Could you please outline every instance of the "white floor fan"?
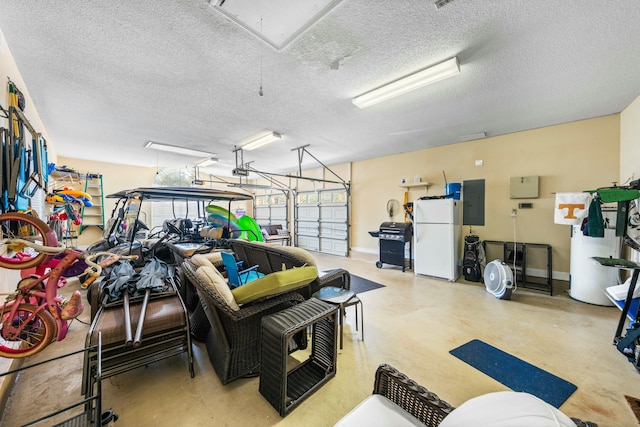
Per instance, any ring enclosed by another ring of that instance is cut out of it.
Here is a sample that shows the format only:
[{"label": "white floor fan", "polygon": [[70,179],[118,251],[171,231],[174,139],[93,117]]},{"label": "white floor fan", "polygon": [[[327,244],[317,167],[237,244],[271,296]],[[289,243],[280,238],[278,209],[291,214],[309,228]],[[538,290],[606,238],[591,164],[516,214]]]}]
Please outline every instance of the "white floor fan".
[{"label": "white floor fan", "polygon": [[510,300],[514,287],[513,272],[506,263],[498,259],[488,263],[485,268],[484,275],[484,281],[487,291],[500,299]]}]

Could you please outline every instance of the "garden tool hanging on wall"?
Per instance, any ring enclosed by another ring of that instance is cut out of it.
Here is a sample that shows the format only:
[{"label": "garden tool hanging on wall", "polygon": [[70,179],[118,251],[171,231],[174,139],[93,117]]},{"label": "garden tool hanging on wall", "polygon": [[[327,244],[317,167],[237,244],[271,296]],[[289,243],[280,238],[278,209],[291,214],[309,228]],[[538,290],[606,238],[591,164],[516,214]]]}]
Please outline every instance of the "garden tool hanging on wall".
[{"label": "garden tool hanging on wall", "polygon": [[9,99],[9,140],[5,141],[9,146],[5,154],[8,153],[9,173],[7,174],[8,184],[8,202],[15,210],[22,211],[26,211],[29,207],[29,203],[28,198],[21,194],[24,187],[28,180],[27,173],[27,151],[24,142],[24,117],[20,112],[24,107],[24,98],[22,94],[11,80],[8,81]]},{"label": "garden tool hanging on wall", "polygon": [[8,129],[0,128],[0,181],[1,179],[0,188],[0,205],[2,212],[6,212],[8,209],[8,198],[9,174],[10,170],[8,162],[9,158],[8,153],[8,148],[9,134]]},{"label": "garden tool hanging on wall", "polygon": [[[22,111],[24,111],[25,105],[25,101],[22,92],[18,90],[14,83],[8,78],[9,103],[10,107],[18,108]],[[18,135],[20,131],[19,127],[19,123],[13,121],[14,130],[13,128],[14,135]]]},{"label": "garden tool hanging on wall", "polygon": [[9,204],[12,204],[14,209],[20,211],[26,211],[29,207],[29,201],[20,191],[25,185],[27,181],[26,176],[27,153],[22,141],[18,139],[14,139],[11,143],[10,154],[11,170],[10,168],[11,174],[8,191]]},{"label": "garden tool hanging on wall", "polygon": [[[9,102],[9,110],[2,108],[2,112],[9,119],[9,128],[4,132],[2,155],[2,179],[3,183],[2,210],[6,211],[10,209],[22,211],[28,210],[30,204],[29,199],[35,194],[38,189],[45,189],[49,174],[46,141],[43,136],[34,129],[24,115],[25,99],[22,93],[9,78],[8,82]],[[29,134],[31,141],[30,145],[28,141]]]}]

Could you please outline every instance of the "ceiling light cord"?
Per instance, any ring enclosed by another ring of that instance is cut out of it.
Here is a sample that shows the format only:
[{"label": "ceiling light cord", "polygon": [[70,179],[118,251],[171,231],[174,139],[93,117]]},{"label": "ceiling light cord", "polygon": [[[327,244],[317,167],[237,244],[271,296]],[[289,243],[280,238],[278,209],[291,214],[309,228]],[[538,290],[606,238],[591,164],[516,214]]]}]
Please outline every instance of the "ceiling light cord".
[{"label": "ceiling light cord", "polygon": [[[518,255],[517,249],[516,226],[516,216],[513,216],[513,259],[513,291],[515,292],[517,289],[517,253]],[[524,257],[524,248],[523,253],[522,257]],[[522,273],[524,275],[524,269]],[[524,264],[521,266],[524,267]]]},{"label": "ceiling light cord", "polygon": [[[259,92],[258,92],[261,97],[264,95],[263,88],[263,48],[261,45],[260,52],[260,85]],[[263,20],[261,17],[260,22],[260,29],[262,35],[262,26]]]}]

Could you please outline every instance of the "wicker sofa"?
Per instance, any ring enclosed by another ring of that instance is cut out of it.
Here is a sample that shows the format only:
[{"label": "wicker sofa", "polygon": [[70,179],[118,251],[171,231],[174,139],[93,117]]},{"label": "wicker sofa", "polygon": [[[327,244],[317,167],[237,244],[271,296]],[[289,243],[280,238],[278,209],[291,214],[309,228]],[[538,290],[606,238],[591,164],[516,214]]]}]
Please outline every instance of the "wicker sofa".
[{"label": "wicker sofa", "polygon": [[[373,394],[336,423],[334,427],[371,426],[393,425],[398,426],[403,425],[436,427],[441,425],[462,426],[476,425],[485,426],[492,425],[486,420],[482,420],[480,414],[471,412],[469,417],[464,422],[458,414],[452,415],[456,409],[446,402],[440,399],[437,395],[409,378],[390,365],[382,364],[376,370]],[[598,427],[595,423],[582,421],[576,418],[570,418],[577,427]],[[533,419],[533,423],[525,424],[542,426],[544,419],[538,415]],[[521,418],[511,424],[505,424],[504,419],[498,420],[500,425],[524,425]],[[562,425],[557,419],[552,419],[552,425]],[[563,413],[557,417],[570,422]],[[482,402],[470,409],[481,407],[486,403]],[[461,405],[461,409],[474,399]],[[444,423],[444,419],[451,415],[448,421]],[[519,395],[524,393],[504,392]]]},{"label": "wicker sofa", "polygon": [[262,317],[278,312],[305,300],[300,294],[294,291],[258,300],[238,307],[231,304],[218,292],[202,280],[202,275],[197,274],[198,266],[188,259],[182,263],[181,268],[184,275],[185,286],[193,286],[199,298],[199,302],[190,315],[190,320],[195,325],[191,329],[195,339],[204,337],[205,343],[210,361],[222,383],[226,384],[240,377],[258,375],[260,367],[260,338]]},{"label": "wicker sofa", "polygon": [[[232,239],[228,243],[238,259],[244,262],[245,267],[259,265],[258,271],[265,274],[281,271],[283,267],[287,268],[300,267],[305,265],[316,266],[316,262],[312,255],[304,249],[291,246],[285,246],[253,241],[237,239]],[[349,272],[341,268],[320,272],[317,279],[311,282],[307,289],[299,291],[306,299],[310,298],[312,294],[322,287],[327,286],[333,286],[348,289],[350,289],[350,276]]]},{"label": "wicker sofa", "polygon": [[[245,266],[259,265],[259,272],[273,276],[281,274],[283,270],[314,270],[314,275],[302,285],[282,293],[277,289],[274,294],[251,302],[237,305],[233,298],[226,299],[203,280],[202,274],[198,274],[199,261],[206,258],[212,263],[211,267],[222,268],[216,254],[199,255],[185,260],[177,269],[188,310],[192,336],[196,340],[205,342],[210,360],[223,385],[241,377],[259,374],[260,367],[260,338],[262,317],[282,310],[310,298],[314,291],[324,286],[350,287],[350,273],[342,268],[319,273],[315,267],[315,261],[309,252],[300,248],[240,240],[230,240],[230,245],[239,259],[245,262]],[[253,282],[233,290],[237,293],[257,283]],[[301,339],[296,343],[300,346],[307,345]],[[307,269],[298,268],[307,265]]]}]

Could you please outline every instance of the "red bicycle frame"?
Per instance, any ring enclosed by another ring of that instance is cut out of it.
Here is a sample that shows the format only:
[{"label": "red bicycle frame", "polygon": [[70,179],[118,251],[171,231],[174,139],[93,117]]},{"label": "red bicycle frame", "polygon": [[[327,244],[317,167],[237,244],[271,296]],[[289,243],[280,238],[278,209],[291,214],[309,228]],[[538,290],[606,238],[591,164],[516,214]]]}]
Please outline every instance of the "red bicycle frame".
[{"label": "red bicycle frame", "polygon": [[[65,256],[48,272],[40,276],[36,275],[32,275],[27,278],[23,279],[19,282],[15,300],[8,303],[11,307],[9,311],[11,319],[17,310],[20,303],[29,301],[29,297],[34,297],[38,303],[36,311],[19,326],[15,327],[9,323],[3,326],[3,333],[6,337],[19,335],[32,318],[40,311],[46,308],[51,313],[55,320],[57,328],[56,340],[59,341],[65,339],[68,329],[68,321],[63,319],[60,314],[62,298],[57,295],[58,284],[62,278],[62,273],[72,265],[75,261],[84,256],[84,253],[73,249],[64,249]],[[44,282],[44,292],[37,287]]]},{"label": "red bicycle frame", "polygon": [[[18,336],[33,317],[46,308],[53,317],[56,323],[56,341],[65,339],[68,329],[68,321],[61,316],[61,303],[64,299],[57,294],[57,289],[63,286],[59,283],[64,280],[62,275],[77,259],[84,258],[86,253],[68,248],[64,250],[65,256],[59,260],[54,260],[47,265],[41,264],[38,268],[45,266],[41,270],[51,267],[49,271],[42,275],[32,275],[20,281],[13,301],[8,302],[4,307],[11,306],[9,313],[12,315],[7,318],[13,318],[21,302],[28,302],[33,297],[36,301],[37,310],[33,313],[20,325],[16,327],[7,322],[3,327],[3,333],[4,337]],[[111,264],[122,258],[119,254],[108,253],[109,257],[104,261],[97,264],[98,268],[91,266],[84,272],[89,274],[87,281],[93,281],[99,274],[101,268]],[[39,284],[44,284],[44,292],[39,288]]]}]

